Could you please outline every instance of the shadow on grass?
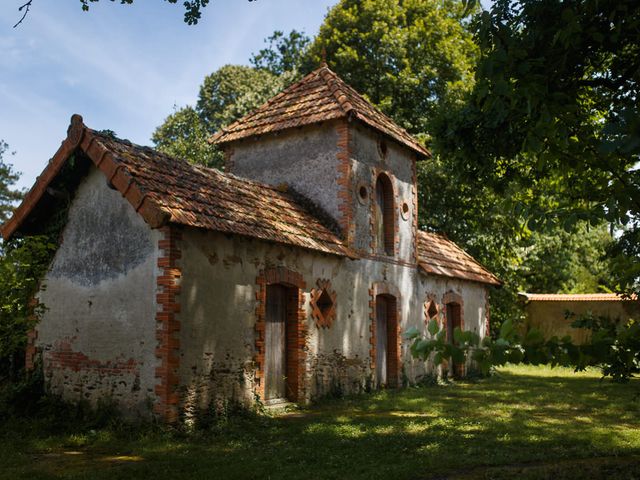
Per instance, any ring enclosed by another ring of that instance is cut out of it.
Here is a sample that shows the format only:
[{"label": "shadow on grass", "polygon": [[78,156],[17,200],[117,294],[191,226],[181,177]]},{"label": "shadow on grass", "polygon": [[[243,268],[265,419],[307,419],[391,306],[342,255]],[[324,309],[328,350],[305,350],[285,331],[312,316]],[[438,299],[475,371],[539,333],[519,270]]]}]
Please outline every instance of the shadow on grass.
[{"label": "shadow on grass", "polygon": [[508,473],[518,469],[533,472],[541,465],[538,478],[545,478],[547,471],[558,470],[550,478],[574,478],[557,472],[576,473],[575,466],[602,457],[620,456],[631,465],[639,464],[634,456],[640,454],[640,404],[632,399],[635,385],[616,385],[593,378],[567,375],[539,376],[507,371],[485,381],[381,392],[371,395],[323,402],[302,415],[267,418],[232,418],[211,429],[187,435],[154,427],[109,429],[100,431],[68,431],[60,434],[42,435],[32,429],[21,436],[19,421],[0,434],[4,478],[136,478],[140,477],[169,478],[335,478],[509,478]]}]

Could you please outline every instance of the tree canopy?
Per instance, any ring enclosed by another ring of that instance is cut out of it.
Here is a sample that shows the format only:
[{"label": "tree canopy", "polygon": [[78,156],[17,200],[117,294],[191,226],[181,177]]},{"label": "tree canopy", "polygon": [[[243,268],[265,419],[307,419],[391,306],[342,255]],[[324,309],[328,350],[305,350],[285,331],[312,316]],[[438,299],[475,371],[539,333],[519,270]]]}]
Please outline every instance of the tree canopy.
[{"label": "tree canopy", "polygon": [[299,32],[294,29],[287,36],[281,31],[276,31],[264,41],[269,45],[251,56],[250,62],[255,68],[266,70],[275,75],[281,75],[287,73],[299,71],[310,43],[310,38],[303,32]]},{"label": "tree canopy", "polygon": [[5,162],[5,158],[7,154],[12,154],[7,143],[0,139],[0,224],[7,220],[13,209],[15,202],[19,200],[22,196],[21,192],[13,188],[19,177],[19,173],[15,172],[10,164]]},{"label": "tree canopy", "polygon": [[188,106],[175,110],[153,133],[152,140],[159,150],[192,162],[208,166],[222,166],[222,156],[218,150],[206,141],[210,136],[224,126],[243,116],[260,105],[288,84],[290,77],[286,74],[276,76],[267,69],[236,65],[226,65],[207,76],[200,88],[196,106]]},{"label": "tree canopy", "polygon": [[477,50],[463,17],[464,9],[462,2],[457,0],[434,1],[430,0],[408,0],[401,2],[390,0],[341,0],[328,13],[305,58],[304,69],[308,71],[316,67],[325,55],[329,66],[348,83],[410,132],[424,134],[429,131],[430,121],[445,104],[457,102],[472,85]]},{"label": "tree canopy", "polygon": [[525,192],[512,198],[512,208],[527,217],[530,228],[539,229],[559,224],[570,230],[578,220],[596,224],[607,222],[622,234],[610,251],[617,259],[617,288],[626,291],[639,290],[640,260],[636,246],[640,240],[640,102],[640,4],[632,0],[615,1],[501,0],[476,18],[476,36],[480,51],[475,87],[463,106],[449,113],[434,135],[440,143],[439,149],[454,160],[466,184],[487,186],[500,193],[511,191]]}]

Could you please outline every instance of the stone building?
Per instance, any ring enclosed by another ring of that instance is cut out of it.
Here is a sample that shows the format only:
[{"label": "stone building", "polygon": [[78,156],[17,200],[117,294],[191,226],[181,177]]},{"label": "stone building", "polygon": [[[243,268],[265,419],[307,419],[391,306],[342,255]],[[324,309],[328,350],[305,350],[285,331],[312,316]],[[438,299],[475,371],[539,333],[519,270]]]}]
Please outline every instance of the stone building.
[{"label": "stone building", "polygon": [[48,389],[70,400],[109,398],[128,411],[156,415],[171,423],[224,401],[277,403],[286,401],[305,403],[325,395],[401,386],[435,370],[433,365],[413,360],[401,333],[413,325],[426,331],[427,320],[439,317],[450,333],[456,325],[485,336],[489,327],[489,287],[500,281],[444,236],[418,230],[416,162],[430,160],[429,152],[323,65],[247,116],[212,137],[225,153],[225,172],[204,168],[86,127],[79,115],[73,115],[66,139],[2,232],[4,238],[37,233],[64,204],[66,217],[58,249],[37,297],[48,308],[29,338],[27,366],[41,358]]}]

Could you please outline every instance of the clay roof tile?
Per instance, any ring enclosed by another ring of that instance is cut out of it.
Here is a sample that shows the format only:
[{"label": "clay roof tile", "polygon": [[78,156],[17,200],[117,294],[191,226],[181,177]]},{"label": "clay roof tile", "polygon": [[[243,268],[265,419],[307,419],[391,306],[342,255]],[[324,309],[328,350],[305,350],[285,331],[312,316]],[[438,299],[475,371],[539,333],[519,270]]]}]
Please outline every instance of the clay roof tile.
[{"label": "clay roof tile", "polygon": [[430,274],[478,282],[498,286],[502,285],[501,281],[461,248],[443,235],[421,231],[418,231],[418,262],[420,267],[425,273]]},{"label": "clay roof tile", "polygon": [[430,157],[431,153],[406,131],[375,107],[354,89],[348,85],[324,64],[297,82],[293,84],[241,119],[222,129],[211,137],[210,141],[215,144],[224,144],[250,137],[335,119],[352,117],[373,128],[411,149],[423,157]]}]

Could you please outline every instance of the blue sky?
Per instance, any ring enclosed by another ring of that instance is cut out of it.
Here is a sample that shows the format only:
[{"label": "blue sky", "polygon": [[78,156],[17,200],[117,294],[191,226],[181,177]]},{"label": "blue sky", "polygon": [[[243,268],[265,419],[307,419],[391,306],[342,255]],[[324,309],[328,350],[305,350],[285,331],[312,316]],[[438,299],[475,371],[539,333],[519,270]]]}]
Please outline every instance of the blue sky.
[{"label": "blue sky", "polygon": [[98,129],[111,129],[120,136],[141,144],[150,144],[151,133],[177,105],[194,104],[203,77],[226,63],[247,63],[251,54],[263,46],[263,40],[275,30],[303,30],[310,35],[315,34],[327,11],[338,0],[213,0],[205,10],[201,22],[194,27],[182,23],[183,10],[180,2],[176,5],[159,0],[138,0],[132,5],[121,5],[104,0],[92,5],[90,12],[82,12],[79,0],[35,0],[26,21],[16,29],[11,28],[19,18],[17,10],[22,0],[3,0],[0,9],[0,138],[5,140],[17,155],[6,158],[22,175],[18,187],[30,187],[66,135],[66,128],[73,113],[80,113],[88,126]]}]

